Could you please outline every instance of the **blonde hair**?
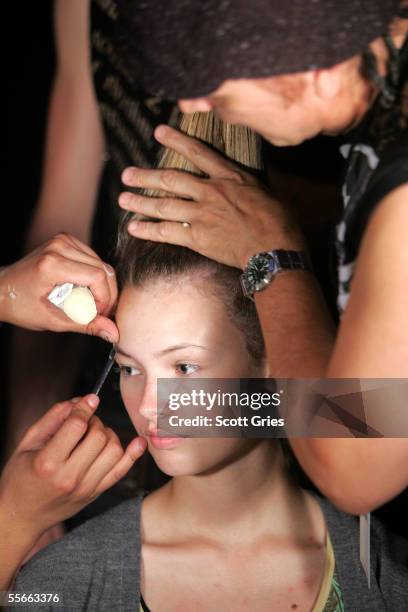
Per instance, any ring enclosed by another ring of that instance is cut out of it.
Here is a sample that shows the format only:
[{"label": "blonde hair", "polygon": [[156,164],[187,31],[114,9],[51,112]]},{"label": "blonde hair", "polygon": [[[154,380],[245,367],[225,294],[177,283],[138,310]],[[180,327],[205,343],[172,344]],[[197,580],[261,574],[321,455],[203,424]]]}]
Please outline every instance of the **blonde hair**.
[{"label": "blonde hair", "polygon": [[[211,146],[229,159],[239,164],[245,168],[259,171],[263,170],[262,147],[262,139],[258,134],[249,128],[244,126],[227,124],[217,117],[213,112],[203,113],[198,112],[191,114],[180,114],[178,125],[179,130]],[[163,148],[158,161],[157,167],[189,172],[201,176],[205,175],[196,167],[186,158],[172,149]],[[118,240],[118,249],[127,232],[125,227],[132,219],[143,220],[152,219],[140,213],[124,213],[121,219]],[[160,190],[144,189],[138,191],[143,195],[153,197],[161,197],[173,195]]]},{"label": "blonde hair", "polygon": [[[248,127],[228,124],[220,120],[213,112],[203,113],[198,112],[189,115],[181,114],[179,129],[186,134],[202,141],[212,146],[228,158],[248,168],[259,170],[263,168],[261,145],[261,137]],[[161,168],[173,168],[203,174],[191,162],[173,150],[165,148],[157,166]]]}]

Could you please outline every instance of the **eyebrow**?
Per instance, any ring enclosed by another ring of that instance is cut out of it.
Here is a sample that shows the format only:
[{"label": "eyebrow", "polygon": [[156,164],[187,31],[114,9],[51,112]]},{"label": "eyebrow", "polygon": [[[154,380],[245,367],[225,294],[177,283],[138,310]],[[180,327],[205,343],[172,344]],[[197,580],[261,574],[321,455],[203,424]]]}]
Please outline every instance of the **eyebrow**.
[{"label": "eyebrow", "polygon": [[[154,355],[155,357],[162,356],[174,351],[187,348],[198,348],[206,350],[210,350],[208,348],[201,345],[188,343],[181,343],[179,344],[173,345],[164,349],[160,351]],[[136,359],[131,355],[127,353],[118,345],[115,352],[125,357],[130,358],[136,361]]]}]

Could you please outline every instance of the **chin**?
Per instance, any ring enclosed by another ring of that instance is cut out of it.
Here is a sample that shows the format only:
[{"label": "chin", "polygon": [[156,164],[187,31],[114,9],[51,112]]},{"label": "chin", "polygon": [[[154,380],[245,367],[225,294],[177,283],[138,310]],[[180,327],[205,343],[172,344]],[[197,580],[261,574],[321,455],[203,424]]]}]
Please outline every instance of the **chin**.
[{"label": "chin", "polygon": [[158,468],[165,474],[170,477],[193,476],[197,474],[195,466],[191,465],[187,458],[179,453],[175,453],[163,451],[159,454],[155,452],[151,454]]},{"label": "chin", "polygon": [[158,449],[149,443],[148,449],[158,468],[167,475],[171,477],[182,476],[195,476],[212,472],[217,469],[220,463],[223,463],[224,457],[218,462],[212,451],[208,452],[208,449],[198,449],[196,444],[197,440],[184,438],[181,444],[176,447],[165,449]]},{"label": "chin", "polygon": [[266,132],[261,135],[269,142],[273,145],[277,147],[287,147],[296,146],[302,143],[309,138],[298,135],[296,138],[294,134],[292,137],[279,137],[267,134]]}]

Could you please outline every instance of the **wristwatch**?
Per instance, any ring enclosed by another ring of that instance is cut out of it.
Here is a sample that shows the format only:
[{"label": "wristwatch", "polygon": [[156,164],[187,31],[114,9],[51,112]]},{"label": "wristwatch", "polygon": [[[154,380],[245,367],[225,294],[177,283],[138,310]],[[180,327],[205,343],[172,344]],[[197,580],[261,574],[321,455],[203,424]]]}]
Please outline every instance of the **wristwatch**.
[{"label": "wristwatch", "polygon": [[300,251],[282,250],[283,249],[259,253],[251,257],[241,277],[241,284],[245,296],[253,299],[253,293],[265,289],[271,282],[276,275],[285,270],[312,270],[305,253]]}]

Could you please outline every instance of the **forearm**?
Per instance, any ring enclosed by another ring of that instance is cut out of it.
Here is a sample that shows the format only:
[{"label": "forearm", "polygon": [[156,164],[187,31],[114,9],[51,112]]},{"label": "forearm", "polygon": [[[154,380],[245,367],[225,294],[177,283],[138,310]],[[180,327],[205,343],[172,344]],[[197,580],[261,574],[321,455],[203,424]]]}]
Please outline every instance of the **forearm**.
[{"label": "forearm", "polygon": [[311,273],[303,271],[288,271],[277,276],[269,287],[263,291],[256,293],[255,299],[265,341],[268,361],[271,377],[292,378],[324,377],[333,347],[335,335],[335,328],[317,281]]},{"label": "forearm", "polygon": [[[334,345],[335,330],[326,309],[319,288],[310,275],[304,272],[288,273],[277,276],[269,288],[256,294],[256,302],[266,342],[270,376],[285,378],[322,378],[335,373],[329,366]],[[401,491],[405,486],[404,471],[395,469],[390,477],[388,458],[394,457],[394,466],[405,463],[408,452],[408,444],[402,440],[354,439],[345,425],[339,438],[290,437],[289,442],[301,466],[321,492],[342,510],[355,514],[364,513],[377,507]],[[307,419],[306,408],[300,400],[294,420]]]},{"label": "forearm", "polygon": [[46,136],[43,174],[38,206],[34,214],[26,246],[29,251],[59,232],[68,232],[84,242],[89,241],[100,177],[103,168],[104,136],[93,85],[89,36],[89,22],[90,2],[83,0],[58,0],[55,4],[55,29],[57,69],[50,99]]},{"label": "forearm", "polygon": [[13,511],[6,508],[0,498],[0,591],[5,591],[11,589],[15,577],[25,557],[32,548],[40,535],[41,534],[20,525],[18,523],[13,515]]},{"label": "forearm", "polygon": [[[335,329],[317,282],[310,273],[299,271],[278,275],[267,289],[256,294],[256,304],[262,327],[266,345],[270,376],[280,378],[322,378],[326,377],[335,339]],[[363,501],[360,497],[352,505],[346,505],[350,497],[347,484],[351,472],[356,473],[357,456],[349,445],[356,440],[329,438],[289,438],[291,446],[302,467],[318,488],[334,502],[347,511],[358,513]],[[295,415],[295,421],[308,418],[303,411],[307,409],[300,401],[295,410],[301,413]]]},{"label": "forearm", "polygon": [[63,231],[71,234],[85,243],[89,243],[100,177],[103,169],[104,142],[97,107],[89,84],[86,79],[77,79],[73,81],[60,74],[54,85],[50,105],[42,185],[37,205],[28,234],[26,250],[30,251],[56,234]]}]

